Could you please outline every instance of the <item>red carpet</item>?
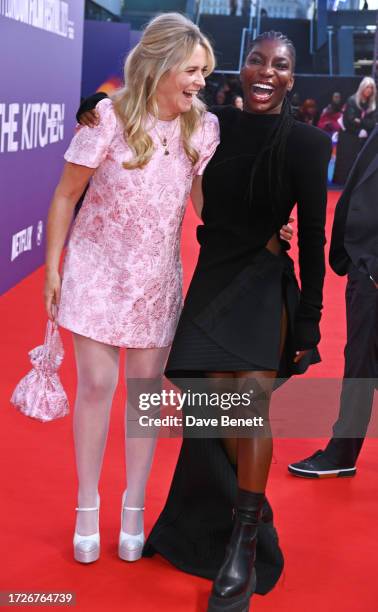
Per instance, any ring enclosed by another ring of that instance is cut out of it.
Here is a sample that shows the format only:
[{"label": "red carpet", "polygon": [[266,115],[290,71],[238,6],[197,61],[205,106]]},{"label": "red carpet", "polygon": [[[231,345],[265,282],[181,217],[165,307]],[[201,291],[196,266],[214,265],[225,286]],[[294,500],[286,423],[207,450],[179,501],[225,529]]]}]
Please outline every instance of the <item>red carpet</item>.
[{"label": "red carpet", "polygon": [[[123,487],[123,417],[124,387],[119,389],[114,405],[109,440],[100,488],[102,499],[101,517],[102,557],[95,565],[83,566],[73,562],[71,545],[74,522],[75,493],[74,462],[70,417],[54,423],[42,424],[26,418],[9,405],[9,397],[17,381],[29,368],[27,351],[43,340],[45,321],[42,300],[43,269],[37,271],[0,299],[0,317],[2,328],[1,439],[1,558],[0,591],[54,592],[75,591],[77,598],[76,610],[85,611],[201,612],[205,610],[210,582],[182,574],[158,557],[130,564],[120,561],[116,555],[121,494]],[[377,484],[378,440],[368,440],[363,448],[357,478],[312,482],[290,477],[286,471],[287,463],[313,452],[322,441],[306,440],[281,440],[276,442],[269,491],[286,560],[285,572],[275,590],[266,597],[255,597],[251,608],[257,612],[375,612],[378,608],[378,586],[376,578],[378,563],[378,503]],[[321,351],[324,362],[312,368],[311,376],[340,376],[342,372],[345,331],[343,290],[346,282],[329,271],[326,282]],[[149,485],[146,514],[146,527],[148,531],[164,503],[179,447],[179,440],[160,440]],[[197,224],[190,209],[185,222],[183,248],[186,287],[193,269],[197,250],[193,228]],[[66,357],[62,370],[62,379],[72,404],[75,385],[75,371],[69,334],[64,333]],[[328,216],[328,230],[332,219],[337,194],[331,192]]]}]

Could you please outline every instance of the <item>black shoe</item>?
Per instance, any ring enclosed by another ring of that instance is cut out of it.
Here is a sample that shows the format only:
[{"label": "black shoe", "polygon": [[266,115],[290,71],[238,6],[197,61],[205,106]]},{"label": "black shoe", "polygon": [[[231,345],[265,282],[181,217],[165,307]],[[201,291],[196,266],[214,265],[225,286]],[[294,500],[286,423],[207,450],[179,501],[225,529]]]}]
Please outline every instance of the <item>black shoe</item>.
[{"label": "black shoe", "polygon": [[330,460],[326,452],[322,450],[318,450],[311,456],[301,461],[295,463],[289,464],[288,471],[295,476],[306,478],[321,478],[344,477],[353,477],[356,473],[356,466],[342,466],[336,465],[334,461]]},{"label": "black shoe", "polygon": [[250,599],[256,588],[256,574],[254,566],[256,551],[258,523],[260,519],[265,498],[264,493],[255,493],[238,489],[237,502],[233,529],[224,560],[214,582],[211,595],[208,604],[208,612],[248,612]]}]

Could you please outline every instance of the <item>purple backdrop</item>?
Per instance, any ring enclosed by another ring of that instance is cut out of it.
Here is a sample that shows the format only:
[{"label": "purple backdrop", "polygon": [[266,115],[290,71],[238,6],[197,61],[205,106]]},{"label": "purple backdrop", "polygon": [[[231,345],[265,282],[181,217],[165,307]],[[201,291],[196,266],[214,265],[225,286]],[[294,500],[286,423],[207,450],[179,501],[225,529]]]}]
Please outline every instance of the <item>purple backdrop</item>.
[{"label": "purple backdrop", "polygon": [[82,97],[87,97],[99,89],[108,93],[122,85],[124,60],[130,49],[130,25],[125,23],[118,23],[86,20],[84,27],[83,62],[82,89]]},{"label": "purple backdrop", "polygon": [[75,122],[75,114],[80,99],[84,7],[84,0],[59,0],[53,3],[44,0],[32,3],[27,0],[0,2],[0,60],[1,72],[0,119],[0,295],[43,263],[45,248],[45,223],[50,200],[62,168],[64,152],[72,135]]}]

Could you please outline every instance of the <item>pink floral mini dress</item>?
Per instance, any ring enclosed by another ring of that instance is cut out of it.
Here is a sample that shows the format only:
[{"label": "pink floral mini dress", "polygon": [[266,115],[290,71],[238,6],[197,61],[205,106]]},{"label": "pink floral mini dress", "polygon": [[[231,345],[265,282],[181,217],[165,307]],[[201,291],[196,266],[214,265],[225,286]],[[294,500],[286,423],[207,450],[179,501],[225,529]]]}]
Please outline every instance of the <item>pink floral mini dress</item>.
[{"label": "pink floral mini dress", "polygon": [[[199,153],[199,160],[194,166],[185,153],[179,133],[179,120],[152,122],[148,130],[155,146],[155,151],[149,163],[143,169],[127,170],[121,164],[133,157],[123,134],[123,125],[115,113],[111,100],[103,99],[96,107],[100,116],[100,123],[96,128],[80,127],[74,136],[64,157],[66,161],[96,169],[93,175],[81,209],[74,223],[70,237],[64,264],[58,322],[64,328],[103,343],[120,347],[149,348],[169,346],[173,338],[182,306],[182,272],[180,250],[182,222],[194,175],[201,175],[219,143],[219,126],[217,117],[209,112],[205,114],[202,124],[193,136],[192,143]],[[166,138],[169,155],[165,154],[164,138]]]}]

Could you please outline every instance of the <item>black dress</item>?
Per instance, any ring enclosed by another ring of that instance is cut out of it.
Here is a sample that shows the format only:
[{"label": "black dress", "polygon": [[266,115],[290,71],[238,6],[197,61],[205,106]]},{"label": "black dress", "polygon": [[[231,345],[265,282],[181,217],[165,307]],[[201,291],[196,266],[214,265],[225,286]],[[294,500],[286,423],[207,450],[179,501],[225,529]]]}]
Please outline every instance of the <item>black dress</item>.
[{"label": "black dress", "polygon": [[[319,325],[322,303],[322,291],[325,268],[324,254],[328,164],[331,152],[331,142],[328,135],[314,127],[295,122],[288,136],[286,155],[285,188],[279,208],[268,201],[268,168],[262,164],[255,181],[251,204],[247,195],[251,170],[258,153],[278,121],[278,115],[254,115],[229,107],[214,109],[220,121],[221,142],[205,171],[203,179],[204,200],[203,217],[204,225],[198,227],[197,236],[201,247],[198,262],[185,302],[168,361],[166,373],[169,378],[198,377],[205,371],[278,370],[279,376],[286,377],[304,370],[312,362],[320,360],[316,348],[320,338]],[[213,580],[223,559],[232,526],[232,514],[237,486],[236,476],[219,439],[184,439],[167,502],[145,545],[144,556],[150,556],[158,552],[180,569]],[[267,593],[274,585],[282,572],[283,560],[271,516],[259,525],[256,567],[258,593]],[[287,220],[296,201],[298,205],[298,225],[300,273],[302,290],[300,295],[294,274],[292,261],[286,253],[276,256],[264,247]],[[280,329],[283,304],[286,308],[289,324],[285,349],[280,359]],[[293,363],[294,351],[312,349],[297,367]]]},{"label": "black dress", "polygon": [[[301,372],[311,361],[319,359],[315,348],[320,338],[319,325],[322,303],[322,291],[325,268],[324,259],[327,167],[331,149],[330,137],[316,128],[295,121],[288,138],[284,192],[279,206],[269,201],[268,168],[262,165],[256,175],[251,203],[248,197],[249,182],[253,163],[279,119],[278,115],[257,115],[226,107],[218,111],[221,129],[221,142],[205,171],[203,179],[204,204],[202,216],[204,224],[197,229],[197,237],[201,247],[198,262],[187,295],[168,361],[166,374],[171,379],[206,371],[277,370],[282,377]],[[300,295],[294,273],[293,262],[286,252],[276,256],[266,249],[265,245],[287,220],[296,202],[298,202],[298,227],[302,291]],[[288,314],[289,326],[284,354],[280,357],[280,329],[283,304]],[[314,349],[300,367],[292,365],[295,350]]]}]

